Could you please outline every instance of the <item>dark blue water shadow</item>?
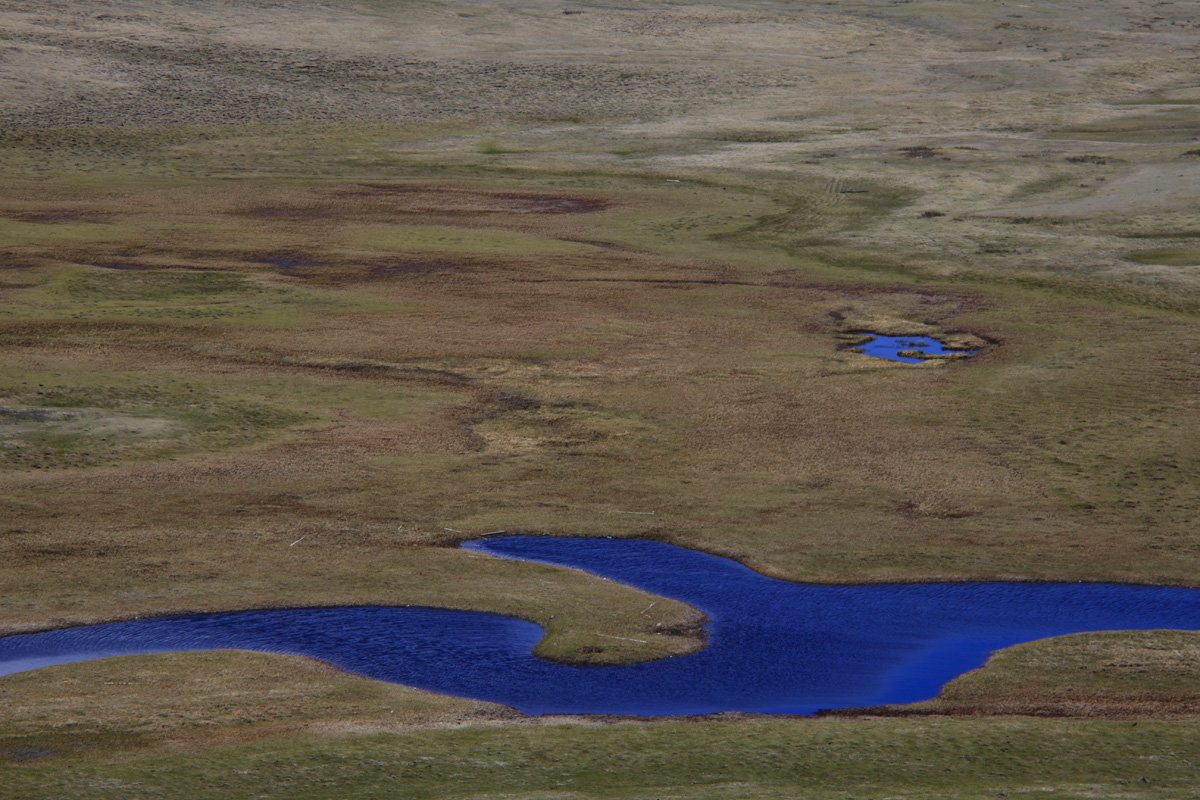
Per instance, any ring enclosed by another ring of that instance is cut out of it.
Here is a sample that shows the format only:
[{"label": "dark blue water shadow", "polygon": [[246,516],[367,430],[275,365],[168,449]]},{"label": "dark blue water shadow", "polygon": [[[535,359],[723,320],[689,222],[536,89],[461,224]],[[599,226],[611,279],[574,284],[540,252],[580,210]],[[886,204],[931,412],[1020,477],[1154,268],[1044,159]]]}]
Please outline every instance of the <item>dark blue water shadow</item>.
[{"label": "dark blue water shadow", "polygon": [[[960,349],[946,348],[943,343],[930,337],[920,336],[903,336],[895,337],[860,331],[854,335],[873,337],[868,342],[854,347],[855,350],[869,356],[905,363],[920,363],[931,357],[940,356],[964,356],[979,352],[974,349]],[[919,356],[901,354],[919,353]]]},{"label": "dark blue water shadow", "polygon": [[134,653],[231,648],[307,655],[367,677],[514,706],[524,713],[695,714],[728,711],[807,714],[820,709],[912,702],[932,697],[946,681],[982,664],[993,650],[1030,640],[1074,632],[1133,629],[1200,629],[1200,590],[1103,584],[977,583],[849,586],[796,584],[769,579],[729,560],[652,541],[514,536],[490,538],[465,545],[478,552],[574,567],[691,604],[708,614],[707,647],[696,653],[633,666],[571,666],[544,661],[529,654],[542,632],[532,623],[491,614],[424,608],[365,607],[252,611],[128,621],[0,638],[0,675],[58,663]]}]

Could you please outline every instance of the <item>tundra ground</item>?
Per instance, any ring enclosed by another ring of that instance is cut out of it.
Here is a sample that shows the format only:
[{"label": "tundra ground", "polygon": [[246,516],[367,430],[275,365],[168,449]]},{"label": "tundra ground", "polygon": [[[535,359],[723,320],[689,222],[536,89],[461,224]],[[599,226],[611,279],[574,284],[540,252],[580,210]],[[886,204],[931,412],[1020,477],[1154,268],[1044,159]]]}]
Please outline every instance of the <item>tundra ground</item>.
[{"label": "tundra ground", "polygon": [[[0,153],[0,632],[153,614],[290,605],[417,603],[514,613],[546,626],[543,656],[610,664],[660,657],[701,646],[695,611],[567,570],[497,561],[452,546],[490,530],[650,537],[729,556],[773,576],[798,580],[1054,579],[1198,584],[1200,428],[1200,225],[1195,3],[840,2],[707,4],[126,2],[1,2]],[[2,756],[64,795],[74,764],[97,770],[182,769],[198,749],[231,768],[274,748],[376,747],[354,720],[395,727],[467,722],[437,734],[450,750],[520,724],[500,708],[379,687],[286,659],[220,653],[118,660],[119,697],[83,665],[6,678]],[[948,713],[969,737],[1037,737],[1084,736],[1081,771],[1108,757],[1125,727],[985,719],[998,713],[1157,718],[1175,753],[1194,752],[1195,636],[1151,633],[1137,637],[1065,639],[1008,652],[894,729],[934,731]],[[907,367],[853,352],[860,331],[933,334],[982,349],[972,358]],[[534,727],[542,738],[595,736],[598,749],[669,747],[675,727],[621,723],[617,729]],[[1050,787],[1061,797],[1148,791],[1062,773]],[[835,729],[877,756],[879,723],[858,720]],[[732,729],[712,720],[682,724],[703,751]],[[806,786],[792,773],[789,784],[734,780],[742,797]],[[803,738],[825,722],[744,722]],[[984,796],[949,779],[921,796]],[[467,781],[460,797],[514,791]],[[643,775],[613,797],[662,786]],[[1184,757],[1164,785],[1188,782]],[[587,795],[584,782],[544,796]]]}]

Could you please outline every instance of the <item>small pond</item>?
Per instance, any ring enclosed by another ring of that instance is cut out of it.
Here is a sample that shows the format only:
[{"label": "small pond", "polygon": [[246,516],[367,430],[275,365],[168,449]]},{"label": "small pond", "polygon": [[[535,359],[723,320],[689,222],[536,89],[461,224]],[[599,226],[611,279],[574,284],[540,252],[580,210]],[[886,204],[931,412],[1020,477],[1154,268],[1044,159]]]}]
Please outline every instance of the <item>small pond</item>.
[{"label": "small pond", "polygon": [[122,622],[0,637],[0,675],[56,664],[124,654],[231,648],[306,655],[371,678],[510,705],[528,714],[573,713],[657,715],[730,711],[807,714],[821,709],[919,701],[934,696],[945,682],[982,664],[995,649],[1039,638],[1086,631],[1137,629],[1200,629],[1200,589],[1102,584],[971,583],[839,586],[791,583],[770,579],[726,559],[647,540],[512,536],[488,538],[465,545],[478,552],[570,566],[692,604],[709,615],[708,646],[696,653],[633,666],[570,666],[537,659],[529,653],[542,634],[538,625],[493,614],[413,607],[314,608],[206,614]]},{"label": "small pond", "polygon": [[920,363],[933,358],[960,357],[977,353],[976,349],[960,349],[948,348],[941,342],[928,336],[887,336],[870,332],[858,331],[854,335],[872,337],[866,343],[854,346],[855,350],[869,356],[905,363]]}]

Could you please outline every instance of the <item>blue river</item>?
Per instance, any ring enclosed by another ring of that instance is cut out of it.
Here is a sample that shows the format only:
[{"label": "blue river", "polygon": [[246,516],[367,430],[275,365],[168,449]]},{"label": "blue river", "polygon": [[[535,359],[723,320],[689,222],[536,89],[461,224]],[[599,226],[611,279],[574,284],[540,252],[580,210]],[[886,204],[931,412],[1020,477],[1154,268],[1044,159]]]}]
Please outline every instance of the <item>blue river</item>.
[{"label": "blue river", "polygon": [[419,607],[353,607],[264,610],[145,619],[0,637],[0,675],[56,664],[125,654],[233,648],[311,656],[356,674],[429,690],[506,704],[530,715],[564,713],[648,715],[697,714],[727,711],[804,714],[826,709],[913,702],[933,697],[944,683],[982,664],[993,650],[1035,639],[1083,631],[1142,629],[1200,629],[1200,589],[1077,583],[962,583],[835,586],[784,582],[762,576],[733,561],[652,541],[626,539],[508,536],[469,542],[466,547],[487,554],[571,566],[690,604],[708,614],[707,646],[696,653],[633,666],[572,666],[542,660],[530,654],[543,632],[533,623],[492,614]]}]

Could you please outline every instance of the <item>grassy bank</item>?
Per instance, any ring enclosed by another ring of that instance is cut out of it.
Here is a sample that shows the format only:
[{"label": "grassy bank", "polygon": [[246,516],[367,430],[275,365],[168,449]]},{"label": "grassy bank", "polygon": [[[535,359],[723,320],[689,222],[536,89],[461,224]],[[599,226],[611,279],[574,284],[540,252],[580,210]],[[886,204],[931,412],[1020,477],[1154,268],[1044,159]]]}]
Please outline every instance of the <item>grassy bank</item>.
[{"label": "grassy bank", "polygon": [[5,772],[9,788],[33,799],[83,791],[97,798],[127,796],[131,790],[144,797],[223,797],[232,794],[281,797],[469,797],[726,798],[850,797],[985,798],[1029,792],[1052,798],[1186,796],[1196,781],[1193,727],[1169,722],[1102,722],[997,718],[986,725],[955,720],[904,720],[806,721],[737,719],[602,724],[573,722],[359,733],[345,732],[333,737],[292,736],[274,743],[115,760],[61,771],[49,759]]}]

